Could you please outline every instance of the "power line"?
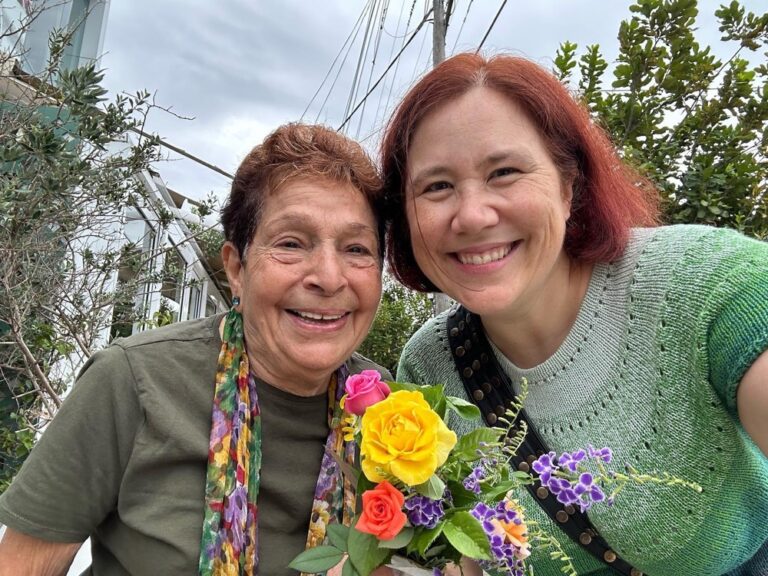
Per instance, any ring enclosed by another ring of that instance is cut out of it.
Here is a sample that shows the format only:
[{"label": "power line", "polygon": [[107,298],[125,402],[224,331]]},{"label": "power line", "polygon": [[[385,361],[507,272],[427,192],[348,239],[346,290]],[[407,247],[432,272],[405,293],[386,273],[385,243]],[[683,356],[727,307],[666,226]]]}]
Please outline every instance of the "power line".
[{"label": "power line", "polygon": [[[373,55],[369,71],[369,75],[366,89],[370,89],[372,78],[375,68],[380,46],[382,34],[382,30],[384,26],[389,6],[389,0],[387,0],[382,4],[381,14],[379,18],[380,23],[379,28],[376,34],[375,42],[373,50]],[[364,105],[359,116],[357,130],[355,134],[355,139],[359,138],[360,132],[364,117],[366,105]]]},{"label": "power line", "polygon": [[479,52],[494,26],[497,20],[504,8],[508,0],[503,0],[502,3],[488,29],[482,39],[475,52],[476,54]]},{"label": "power line", "polygon": [[467,19],[468,15],[474,0],[470,0],[468,4],[466,12],[461,24],[460,28],[453,46],[451,50],[451,54],[455,53],[455,50]]},{"label": "power line", "polygon": [[370,38],[371,24],[379,7],[379,0],[376,0],[371,8],[365,32],[361,46],[357,64],[350,89],[348,99],[344,113],[346,115],[349,111],[357,96],[360,85],[362,70],[370,43]]},{"label": "power line", "polygon": [[[331,73],[336,63],[347,45],[354,34],[356,38],[356,30],[358,30],[360,24],[365,14],[368,5],[366,4],[359,16],[357,21],[354,25],[352,30],[334,59],[323,80],[305,109],[301,116],[302,121],[315,99],[322,89]],[[324,106],[325,101],[322,106]]]},{"label": "power line", "polygon": [[407,47],[416,36],[420,30],[427,21],[432,12],[431,8],[425,15],[420,23],[395,57],[390,63],[376,82],[357,105],[353,109],[337,129],[338,132],[344,127],[365,101],[381,82],[392,67]]},{"label": "power line", "polygon": [[[374,126],[378,123],[384,96],[387,91],[386,81],[383,88],[380,92],[376,113],[374,117]],[[401,1],[400,6],[400,12],[398,16],[395,34],[397,35],[400,30],[405,3]],[[410,16],[406,24],[404,32],[402,36],[396,36],[396,38],[402,38],[404,42],[408,32],[408,28],[410,24]],[[399,64],[398,62],[391,80],[389,94],[391,94],[391,91],[394,84],[394,79],[397,75]],[[391,60],[395,49],[395,43],[393,40],[388,58]],[[387,107],[389,104],[389,99],[387,99]]]}]

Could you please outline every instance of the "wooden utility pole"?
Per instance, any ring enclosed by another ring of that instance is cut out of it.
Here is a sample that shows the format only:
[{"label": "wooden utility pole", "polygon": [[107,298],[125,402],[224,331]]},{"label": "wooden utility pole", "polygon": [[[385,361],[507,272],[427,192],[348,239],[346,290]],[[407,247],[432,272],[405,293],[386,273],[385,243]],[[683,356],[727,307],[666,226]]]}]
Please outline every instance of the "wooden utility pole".
[{"label": "wooden utility pole", "polygon": [[433,67],[435,67],[445,59],[446,20],[445,8],[443,4],[443,0],[433,0]]},{"label": "wooden utility pole", "polygon": [[[445,58],[445,48],[447,25],[446,10],[442,0],[433,0],[433,67],[439,65]],[[437,315],[446,310],[452,305],[452,299],[445,294],[439,292],[434,294],[434,315]]]}]

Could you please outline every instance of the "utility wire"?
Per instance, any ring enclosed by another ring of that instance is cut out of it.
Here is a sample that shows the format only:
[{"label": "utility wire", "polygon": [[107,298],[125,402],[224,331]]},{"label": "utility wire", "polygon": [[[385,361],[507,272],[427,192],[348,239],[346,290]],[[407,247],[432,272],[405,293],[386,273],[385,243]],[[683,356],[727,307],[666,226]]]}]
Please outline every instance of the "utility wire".
[{"label": "utility wire", "polygon": [[362,99],[349,114],[337,129],[338,132],[343,128],[385,77],[386,75],[402,54],[406,48],[416,36],[428,19],[432,12],[431,8],[426,14],[411,36],[407,40],[402,48],[395,57],[389,64],[380,77]]},{"label": "utility wire", "polygon": [[[408,27],[410,23],[410,18],[406,25],[404,34],[401,36],[397,36],[400,30],[405,3],[401,1],[400,6],[400,12],[398,16],[397,25],[394,38],[403,38],[404,42],[408,32]],[[387,82],[385,81],[384,86],[380,92],[375,116],[374,117],[374,125],[378,124],[380,114],[385,93],[387,92]],[[394,83],[394,79],[397,75],[399,65],[399,61],[395,68],[394,73],[390,82],[390,89],[389,93],[391,94],[391,90]],[[390,61],[395,51],[395,43],[393,40],[388,58]],[[389,100],[387,100],[387,107],[389,103]]]},{"label": "utility wire", "polygon": [[476,55],[479,52],[494,26],[497,20],[504,8],[508,0],[503,0],[494,18],[485,34],[482,39],[475,52]]},{"label": "utility wire", "polygon": [[451,50],[451,54],[454,54],[460,37],[462,33],[465,24],[470,10],[474,0],[469,0],[466,12],[461,24],[460,28],[453,46]]},{"label": "utility wire", "polygon": [[322,89],[331,73],[336,63],[355,32],[358,28],[367,9],[367,4],[365,5],[357,21],[354,25],[352,30],[334,59],[320,85],[310,100],[301,116],[300,120],[302,121],[315,99]]},{"label": "utility wire", "polygon": [[[398,60],[394,72],[391,77],[386,102],[383,113],[384,115],[389,108],[395,83],[400,65],[400,60]],[[413,0],[408,16],[403,37],[403,42],[405,42],[414,12],[417,0]],[[390,60],[394,51],[394,43],[390,55]],[[382,91],[382,96],[386,87]],[[401,8],[404,6],[402,3]]]},{"label": "utility wire", "polygon": [[[370,89],[372,78],[375,68],[378,54],[381,42],[382,32],[385,22],[389,6],[389,0],[387,0],[382,4],[381,13],[379,17],[379,27],[377,31],[375,41],[369,74],[366,89]],[[361,130],[366,107],[365,103],[358,117],[358,126],[355,135],[355,139],[359,139],[360,131]]]},{"label": "utility wire", "polygon": [[354,75],[344,114],[348,113],[357,96],[360,84],[364,62],[370,42],[370,38],[371,24],[378,9],[379,1],[376,0],[371,8],[365,32],[361,46],[357,64]]}]

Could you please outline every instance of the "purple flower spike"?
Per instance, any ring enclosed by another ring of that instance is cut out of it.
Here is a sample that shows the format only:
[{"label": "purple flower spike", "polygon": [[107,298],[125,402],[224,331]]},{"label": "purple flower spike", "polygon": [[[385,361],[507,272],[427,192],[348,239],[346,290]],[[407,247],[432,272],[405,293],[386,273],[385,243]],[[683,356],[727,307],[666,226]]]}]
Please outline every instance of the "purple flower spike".
[{"label": "purple flower spike", "polygon": [[406,500],[404,506],[409,520],[413,526],[422,526],[430,529],[435,527],[445,514],[442,500],[434,500],[422,495],[416,495]]},{"label": "purple flower spike", "polygon": [[481,466],[476,466],[472,471],[463,481],[463,485],[467,490],[471,491],[476,494],[479,494],[481,492],[480,481],[484,479],[486,475],[485,467]]}]

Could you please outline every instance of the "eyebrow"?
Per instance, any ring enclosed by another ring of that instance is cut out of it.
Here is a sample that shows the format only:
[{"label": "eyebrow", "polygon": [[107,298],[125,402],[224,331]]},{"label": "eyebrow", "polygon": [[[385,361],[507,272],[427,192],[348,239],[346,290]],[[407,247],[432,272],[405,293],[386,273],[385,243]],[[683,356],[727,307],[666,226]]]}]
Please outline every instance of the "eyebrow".
[{"label": "eyebrow", "polygon": [[[265,228],[268,232],[272,232],[275,228],[292,227],[305,227],[316,228],[316,224],[308,217],[300,214],[287,214],[274,220],[266,225]],[[370,233],[378,239],[378,234],[375,228],[363,223],[352,222],[344,224],[340,231],[345,234]]]},{"label": "eyebrow", "polygon": [[[479,165],[488,165],[495,164],[506,161],[527,165],[533,162],[533,157],[526,150],[508,149],[504,149],[490,154],[483,158]],[[415,177],[410,179],[410,183],[413,185],[420,183],[421,181],[430,179],[452,172],[448,166],[440,164],[429,167],[417,173]]]}]

